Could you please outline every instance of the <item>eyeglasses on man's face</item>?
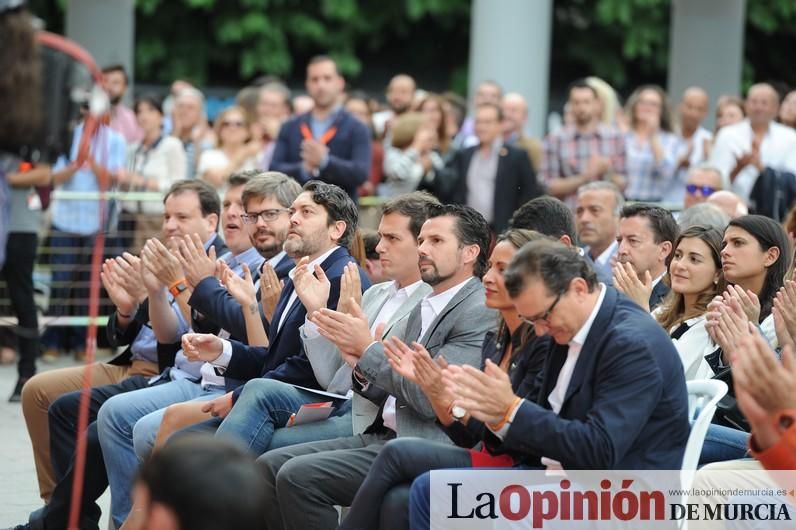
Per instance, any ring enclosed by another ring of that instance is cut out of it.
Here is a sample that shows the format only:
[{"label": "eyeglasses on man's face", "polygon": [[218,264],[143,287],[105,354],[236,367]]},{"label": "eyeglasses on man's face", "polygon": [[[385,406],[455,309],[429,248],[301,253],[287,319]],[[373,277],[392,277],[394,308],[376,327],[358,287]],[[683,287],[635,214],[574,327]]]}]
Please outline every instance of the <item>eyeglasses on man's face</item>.
[{"label": "eyeglasses on man's face", "polygon": [[524,322],[534,325],[541,323],[548,323],[548,320],[561,298],[563,294],[558,294],[555,299],[547,310],[542,314],[538,316],[532,317],[521,317]]},{"label": "eyeglasses on man's face", "polygon": [[272,222],[278,219],[282,213],[288,213],[291,211],[286,208],[281,208],[277,209],[268,209],[257,212],[248,212],[241,216],[245,224],[256,224],[258,219],[261,219],[266,222]]},{"label": "eyeglasses on man's face", "polygon": [[699,191],[701,195],[706,197],[712,194],[717,191],[716,188],[707,185],[703,186],[699,186],[694,184],[687,184],[686,187],[686,191],[691,195],[695,195]]}]

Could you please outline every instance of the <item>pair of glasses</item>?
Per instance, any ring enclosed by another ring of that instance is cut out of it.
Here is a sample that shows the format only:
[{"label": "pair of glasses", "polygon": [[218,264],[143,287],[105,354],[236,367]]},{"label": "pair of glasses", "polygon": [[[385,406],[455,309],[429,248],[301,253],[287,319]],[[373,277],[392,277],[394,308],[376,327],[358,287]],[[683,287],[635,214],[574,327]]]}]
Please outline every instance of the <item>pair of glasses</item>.
[{"label": "pair of glasses", "polygon": [[712,194],[717,191],[716,188],[709,186],[698,186],[694,184],[686,184],[686,191],[691,195],[695,195],[699,191],[701,195],[706,197]]},{"label": "pair of glasses", "polygon": [[235,127],[242,128],[246,126],[245,122],[241,121],[224,121],[220,124],[222,128],[231,127]]},{"label": "pair of glasses", "polygon": [[268,209],[258,212],[252,212],[241,215],[242,220],[246,224],[256,224],[258,219],[262,219],[266,223],[275,221],[281,213],[289,213],[290,209],[282,208],[280,209]]},{"label": "pair of glasses", "polygon": [[534,325],[542,322],[547,323],[548,319],[552,313],[562,296],[562,294],[558,294],[553,302],[549,308],[541,315],[537,317],[521,317],[523,321],[529,324]]}]

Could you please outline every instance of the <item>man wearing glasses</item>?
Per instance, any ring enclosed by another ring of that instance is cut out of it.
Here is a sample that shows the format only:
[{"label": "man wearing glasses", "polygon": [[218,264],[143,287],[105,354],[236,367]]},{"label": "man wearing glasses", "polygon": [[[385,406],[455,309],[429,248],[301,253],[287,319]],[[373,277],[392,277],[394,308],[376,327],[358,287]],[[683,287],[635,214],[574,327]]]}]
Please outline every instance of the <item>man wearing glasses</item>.
[{"label": "man wearing glasses", "polygon": [[721,172],[716,168],[707,164],[703,164],[695,167],[689,172],[685,188],[686,192],[684,200],[684,209],[687,209],[694,205],[707,201],[708,197],[717,191],[723,190]]}]

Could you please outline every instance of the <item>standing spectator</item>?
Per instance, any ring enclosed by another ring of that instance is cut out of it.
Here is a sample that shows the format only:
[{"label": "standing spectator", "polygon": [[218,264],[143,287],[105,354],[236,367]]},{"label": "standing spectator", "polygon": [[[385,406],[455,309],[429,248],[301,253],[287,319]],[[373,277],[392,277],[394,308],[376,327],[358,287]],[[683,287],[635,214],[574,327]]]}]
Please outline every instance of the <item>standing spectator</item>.
[{"label": "standing spectator", "polygon": [[[96,233],[103,229],[99,201],[92,199],[56,199],[52,206],[52,227],[49,244],[51,248],[52,284],[48,313],[52,316],[86,316],[88,309],[88,270]],[[99,192],[99,177],[105,172],[112,177],[125,168],[126,145],[123,136],[106,125],[102,125],[90,143],[89,156],[86,162],[81,165],[77,164],[78,150],[83,131],[83,122],[75,128],[69,160],[62,156],[53,168],[53,183],[64,191],[87,192]],[[86,331],[83,326],[50,326],[40,339],[45,349],[44,356],[52,358],[70,349],[80,359],[84,354]],[[84,116],[89,110],[85,106],[82,110]]]},{"label": "standing spectator", "polygon": [[444,103],[444,107],[447,117],[447,123],[446,128],[448,136],[451,140],[453,148],[458,149],[461,147],[461,142],[458,134],[462,126],[465,119],[467,106],[466,100],[454,92],[449,91],[442,94],[442,98]]},{"label": "standing spectator", "polygon": [[744,101],[736,96],[722,96],[717,100],[716,109],[716,113],[714,137],[721,128],[741,122],[746,116]]},{"label": "standing spectator", "polygon": [[117,132],[121,133],[127,143],[132,143],[140,141],[143,136],[143,132],[138,125],[133,111],[124,105],[122,101],[128,88],[128,77],[124,66],[120,65],[111,65],[103,68],[103,87],[108,94],[111,106],[110,115],[110,127]]},{"label": "standing spectator", "polygon": [[283,83],[274,81],[266,84],[259,91],[256,109],[257,120],[252,127],[255,138],[261,139],[264,147],[257,157],[257,167],[262,170],[268,170],[272,159],[280,127],[290,116],[290,91]]},{"label": "standing spectator", "polygon": [[757,178],[766,169],[796,173],[796,131],[774,121],[777,115],[779,100],[776,90],[769,84],[761,83],[752,86],[748,91],[745,109],[748,117],[739,123],[725,127],[717,134],[710,162],[721,171],[725,181],[725,187],[738,194],[744,201],[748,201]]},{"label": "standing spectator", "polygon": [[783,100],[778,116],[779,122],[793,129],[796,128],[796,90],[792,90],[788,92]]},{"label": "standing spectator", "polygon": [[[182,180],[186,172],[186,154],[179,140],[171,136],[164,136],[162,132],[163,115],[160,102],[153,96],[143,96],[136,101],[134,107],[138,124],[145,133],[141,142],[129,146],[127,160],[128,171],[120,174],[118,181],[121,189],[136,191],[165,192],[178,180]],[[122,232],[134,233],[132,240],[132,250],[137,252],[148,238],[159,233],[162,223],[163,206],[160,201],[125,201]],[[120,251],[126,250],[130,245],[130,238],[124,236]]]},{"label": "standing spectator", "polygon": [[[486,80],[479,84],[473,97],[473,112],[475,112],[480,105],[487,103],[496,105],[500,105],[503,95],[503,89],[495,80]],[[461,125],[457,136],[456,143],[465,148],[478,145],[479,141],[475,132],[475,119],[473,114],[466,117]]]},{"label": "standing spectator", "polygon": [[576,222],[578,241],[585,246],[584,251],[587,257],[591,260],[598,277],[607,279],[610,286],[612,261],[615,259],[619,245],[617,239],[620,212],[624,206],[624,199],[621,193],[612,183],[599,181],[585,184],[577,191]]},{"label": "standing spectator", "polygon": [[582,80],[576,80],[569,87],[568,104],[572,111],[574,124],[549,135],[544,142],[544,153],[541,172],[550,194],[566,202],[571,208],[575,206],[577,189],[584,184],[596,180],[607,180],[613,182],[621,191],[625,184],[625,144],[623,135],[619,130],[600,123],[597,118],[598,96],[594,88]]},{"label": "standing spectator", "polygon": [[358,190],[359,196],[370,196],[375,195],[377,190],[383,179],[384,149],[381,141],[376,136],[374,131],[371,108],[366,95],[360,92],[353,92],[346,101],[344,108],[367,127],[372,141],[371,146],[371,165],[368,179]]},{"label": "standing spectator", "polygon": [[524,130],[528,117],[528,107],[527,102],[521,94],[517,93],[508,93],[503,98],[501,104],[503,115],[503,128],[504,140],[508,145],[512,145],[526,151],[530,159],[532,165],[535,172],[539,171],[541,167],[542,151],[542,147],[541,143],[538,139],[527,137]]},{"label": "standing spectator", "polygon": [[449,118],[446,101],[440,96],[429,92],[424,99],[420,102],[417,108],[418,112],[423,113],[430,128],[435,131],[436,137],[435,144],[433,148],[442,158],[444,162],[448,162],[456,152],[452,148],[452,137],[449,133]]},{"label": "standing spectator", "polygon": [[513,146],[504,145],[501,131],[502,115],[501,108],[497,104],[487,103],[477,107],[475,118],[475,130],[480,142],[478,146],[474,146],[458,152],[451,164],[454,174],[448,190],[443,191],[441,200],[468,205],[480,212],[491,226],[492,230],[499,233],[507,228],[513,212],[526,202],[542,194],[542,190],[537,181],[526,152]]},{"label": "standing spectator", "polygon": [[9,234],[6,244],[6,260],[1,269],[2,276],[18,322],[13,330],[17,338],[16,345],[19,356],[18,365],[18,380],[9,399],[10,403],[20,401],[22,388],[26,381],[36,373],[35,361],[39,351],[39,331],[37,313],[34,297],[33,272],[38,242],[38,233],[41,227],[41,206],[34,186],[48,186],[52,179],[50,166],[44,166],[5,175],[10,188]]},{"label": "standing spectator", "polygon": [[444,168],[444,162],[434,148],[438,141],[437,133],[422,113],[411,112],[399,116],[393,123],[391,133],[391,145],[386,148],[384,163],[384,184],[380,187],[379,194],[391,198],[417,190],[420,181],[434,182],[435,174]]},{"label": "standing spectator", "polygon": [[691,87],[685,90],[678,107],[679,117],[679,129],[678,133],[680,142],[676,174],[676,185],[669,188],[663,197],[664,201],[679,204],[683,203],[685,192],[685,184],[690,168],[702,163],[706,160],[712,136],[711,132],[700,125],[709,111],[709,96],[701,87]]},{"label": "standing spectator", "polygon": [[383,138],[389,138],[394,120],[401,115],[411,110],[413,101],[415,96],[416,86],[415,80],[410,76],[406,74],[398,74],[391,79],[388,85],[386,93],[386,98],[389,109],[376,113],[373,117],[374,127],[378,135]]},{"label": "standing spectator", "polygon": [[186,155],[186,174],[183,178],[191,179],[195,178],[198,161],[201,153],[206,150],[212,149],[216,141],[214,132],[208,125],[205,110],[205,103],[203,94],[195,88],[189,87],[183,89],[176,95],[174,104],[171,135],[177,138],[182,142]]},{"label": "standing spectator", "polygon": [[675,174],[678,148],[680,143],[676,135],[672,133],[670,112],[665,92],[657,85],[645,85],[636,89],[629,99],[627,106],[630,123],[630,131],[625,135],[626,149],[627,187],[624,195],[631,200],[652,202],[661,201],[669,189],[675,185]]},{"label": "standing spectator", "polygon": [[218,139],[218,148],[205,151],[200,156],[197,171],[198,176],[223,193],[227,185],[227,179],[232,173],[245,170],[256,169],[256,156],[261,150],[262,144],[259,139],[252,139],[250,124],[243,109],[233,105],[221,112],[216,118],[214,126],[215,132]]},{"label": "standing spectator", "polygon": [[598,96],[597,115],[597,120],[601,123],[610,127],[616,127],[621,128],[625,123],[622,109],[615,89],[609,84],[601,78],[593,76],[585,77],[585,82],[594,89]]},{"label": "standing spectator", "polygon": [[176,99],[182,91],[193,87],[190,82],[182,79],[178,79],[171,82],[169,93],[164,99],[162,105],[164,115],[163,130],[163,134],[172,134],[173,128],[174,128],[173,115],[175,109]]},{"label": "standing spectator", "polygon": [[367,127],[339,106],[345,83],[333,59],[326,56],[315,56],[307,66],[306,88],[315,103],[311,112],[297,116],[284,124],[280,131],[270,170],[288,174],[302,183],[315,179],[340,186],[356,201],[358,187],[366,181],[371,163],[371,142]]}]

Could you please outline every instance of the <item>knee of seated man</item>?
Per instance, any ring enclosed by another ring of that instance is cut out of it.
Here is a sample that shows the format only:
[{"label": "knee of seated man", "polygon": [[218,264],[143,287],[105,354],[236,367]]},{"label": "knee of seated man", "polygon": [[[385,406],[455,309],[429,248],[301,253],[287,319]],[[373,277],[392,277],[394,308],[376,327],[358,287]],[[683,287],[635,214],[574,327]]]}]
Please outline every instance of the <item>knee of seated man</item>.
[{"label": "knee of seated man", "polygon": [[48,393],[46,390],[46,378],[40,377],[41,374],[36,374],[27,381],[25,383],[22,389],[21,396],[21,401],[23,405],[23,412],[28,404],[32,404],[45,405],[48,409],[50,404]]},{"label": "knee of seated man", "polygon": [[253,397],[258,398],[266,395],[273,391],[283,388],[285,384],[279,381],[273,379],[257,378],[248,381],[245,385],[240,398],[246,398]]},{"label": "knee of seated man", "polygon": [[309,472],[306,466],[307,462],[306,456],[312,455],[305,455],[292,458],[283,463],[276,473],[276,487],[278,494],[290,489],[298,488],[301,489],[306,489],[318,484],[317,478],[312,476],[313,474]]},{"label": "knee of seated man", "polygon": [[118,394],[107,399],[101,406],[97,414],[97,422],[101,430],[106,427],[119,424],[122,416],[122,411],[126,409],[125,394]]},{"label": "knee of seated man", "polygon": [[65,418],[76,417],[77,415],[80,399],[80,391],[76,392],[70,392],[60,396],[52,402],[48,408],[48,416],[50,417]]}]

